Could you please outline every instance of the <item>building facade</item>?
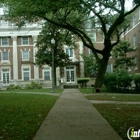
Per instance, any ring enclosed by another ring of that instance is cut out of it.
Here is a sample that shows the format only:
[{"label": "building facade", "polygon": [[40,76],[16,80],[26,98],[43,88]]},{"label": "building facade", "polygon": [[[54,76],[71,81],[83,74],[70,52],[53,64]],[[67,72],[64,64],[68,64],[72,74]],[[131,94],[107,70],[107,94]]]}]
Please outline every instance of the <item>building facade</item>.
[{"label": "building facade", "polygon": [[[42,26],[39,24],[31,24],[33,25],[28,24],[20,29],[18,27],[11,24],[6,21],[2,20],[0,22],[0,88],[7,86],[10,84],[20,85],[21,87],[28,83],[32,81],[37,81],[42,83],[46,87],[51,87],[52,83],[52,72],[51,68],[47,65],[44,66],[43,69],[36,66],[31,62],[35,62],[35,55],[37,51],[37,48],[35,43],[36,41]],[[69,46],[64,46],[64,51],[68,54],[70,59],[72,59],[72,63],[65,67],[61,67],[57,68],[57,85],[59,85],[59,80],[62,83],[76,83],[77,77],[84,77],[84,63],[81,55],[84,51],[85,54],[89,54],[92,52],[88,48],[84,47],[82,41],[76,40],[77,47],[74,49],[67,47]],[[135,62],[136,66],[129,69],[130,72],[140,73],[140,6],[134,13],[131,25],[121,37],[122,40],[129,40],[131,43],[131,47],[137,48],[136,51],[128,55],[135,55]],[[95,46],[101,49],[103,48],[103,36],[100,32],[92,30],[87,30],[89,33],[89,35],[95,44]],[[113,62],[112,58],[110,58],[107,69],[107,72],[113,72]]]}]

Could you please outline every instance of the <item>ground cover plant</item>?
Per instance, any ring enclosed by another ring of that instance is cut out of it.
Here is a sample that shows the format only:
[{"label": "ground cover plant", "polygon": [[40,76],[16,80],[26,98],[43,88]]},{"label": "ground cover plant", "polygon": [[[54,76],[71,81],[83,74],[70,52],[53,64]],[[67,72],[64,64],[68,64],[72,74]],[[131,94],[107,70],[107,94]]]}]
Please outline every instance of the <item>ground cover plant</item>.
[{"label": "ground cover plant", "polygon": [[116,101],[140,101],[140,95],[128,94],[101,94],[99,95],[95,94],[93,95],[88,95],[85,97],[89,100],[101,100]]},{"label": "ground cover plant", "polygon": [[134,127],[137,131],[138,130],[140,129],[140,122],[139,124],[140,116],[140,105],[136,104],[137,105],[119,104],[93,104],[93,105],[102,115],[110,124],[123,139],[124,140],[128,140],[127,135],[127,131],[130,127]]},{"label": "ground cover plant", "polygon": [[1,93],[0,96],[0,120],[0,138],[4,140],[32,140],[35,134],[39,128],[42,122],[45,118],[58,97],[56,96],[47,95],[41,94],[26,94],[8,93]]}]

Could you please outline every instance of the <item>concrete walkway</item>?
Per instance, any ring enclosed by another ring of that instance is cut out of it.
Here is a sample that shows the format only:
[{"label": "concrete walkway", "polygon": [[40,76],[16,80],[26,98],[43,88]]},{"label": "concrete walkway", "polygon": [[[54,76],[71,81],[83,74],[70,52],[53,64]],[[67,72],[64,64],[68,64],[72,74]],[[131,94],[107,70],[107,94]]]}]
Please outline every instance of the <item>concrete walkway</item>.
[{"label": "concrete walkway", "polygon": [[36,135],[33,140],[112,140],[110,139],[117,140],[122,140],[120,137],[109,124],[100,114],[92,105],[90,101],[87,100],[81,92],[77,89],[65,89],[63,93],[60,96],[53,107],[50,111]]}]

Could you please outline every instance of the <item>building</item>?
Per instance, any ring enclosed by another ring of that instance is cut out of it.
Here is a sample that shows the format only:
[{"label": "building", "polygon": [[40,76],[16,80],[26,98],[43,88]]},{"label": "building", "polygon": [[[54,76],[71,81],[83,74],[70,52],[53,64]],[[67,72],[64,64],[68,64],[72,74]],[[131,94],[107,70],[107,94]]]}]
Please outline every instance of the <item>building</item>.
[{"label": "building", "polygon": [[[25,85],[26,84],[32,81],[37,81],[42,83],[46,87],[51,87],[52,84],[51,67],[45,65],[43,69],[36,66],[31,63],[35,61],[35,57],[34,57],[37,50],[35,42],[39,33],[41,30],[41,25],[40,23],[36,24],[28,24],[24,27],[22,27],[19,31],[18,27],[3,20],[1,20],[0,23],[0,88],[7,86],[11,84],[19,85],[24,87]],[[57,68],[57,84],[59,85],[58,79],[62,83],[76,83],[77,76],[78,77],[84,77],[84,65],[83,60],[80,54],[84,52],[89,55],[92,51],[87,48],[84,48],[84,47],[81,41],[77,40],[76,39],[77,47],[75,50],[66,46],[63,47],[65,51],[73,62],[69,65],[70,66]],[[134,52],[136,56],[135,60],[136,66],[129,69],[129,71],[133,72],[138,73],[140,72],[140,6],[134,13],[133,19],[131,25],[131,27],[122,35],[122,39],[125,40],[129,40],[131,43],[132,47],[136,47],[138,49]],[[92,32],[91,34],[89,30],[89,34],[95,43],[97,47],[102,48],[103,46],[103,35],[98,32]],[[107,69],[108,72],[113,72],[113,62],[111,58],[110,60]]]}]

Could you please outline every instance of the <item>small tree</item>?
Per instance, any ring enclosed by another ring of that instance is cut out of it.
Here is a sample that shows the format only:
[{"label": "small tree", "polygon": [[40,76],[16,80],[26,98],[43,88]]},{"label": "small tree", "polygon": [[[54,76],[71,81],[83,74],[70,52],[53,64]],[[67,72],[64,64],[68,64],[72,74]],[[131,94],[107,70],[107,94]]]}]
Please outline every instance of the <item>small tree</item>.
[{"label": "small tree", "polygon": [[59,67],[67,66],[71,61],[69,58],[69,57],[64,51],[64,45],[72,46],[73,45],[74,47],[74,42],[72,38],[72,34],[68,31],[66,31],[62,29],[57,27],[57,26],[47,23],[44,24],[42,31],[39,36],[37,42],[38,51],[35,56],[36,57],[36,61],[35,64],[40,66],[41,67],[46,64],[52,67],[52,48],[51,39],[53,38],[55,39],[54,50],[54,75],[55,87],[56,85],[56,68]]},{"label": "small tree", "polygon": [[130,42],[126,41],[122,41],[113,49],[113,53],[112,55],[115,61],[114,66],[114,67],[116,70],[123,69],[126,71],[128,71],[128,70],[130,67],[135,65],[134,62],[134,57],[136,56],[128,56],[127,54],[131,52],[135,51],[135,49],[130,47]]}]

